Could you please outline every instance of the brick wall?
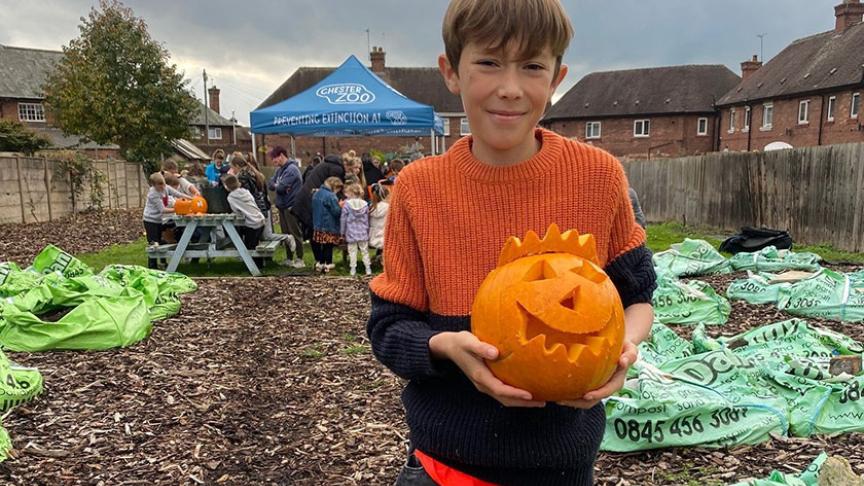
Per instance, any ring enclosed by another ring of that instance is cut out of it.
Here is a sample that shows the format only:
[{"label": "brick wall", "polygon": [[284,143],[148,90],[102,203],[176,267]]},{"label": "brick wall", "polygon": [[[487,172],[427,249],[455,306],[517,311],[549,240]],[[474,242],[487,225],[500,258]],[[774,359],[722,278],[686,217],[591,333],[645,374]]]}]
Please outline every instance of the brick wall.
[{"label": "brick wall", "polygon": [[[644,117],[604,118],[556,121],[546,124],[551,129],[565,136],[594,144],[619,157],[634,158],[647,158],[650,150],[650,157],[673,157],[702,154],[713,151],[715,136],[715,116],[711,114],[696,115],[654,116]],[[649,137],[634,137],[634,122],[643,119],[650,120]],[[586,123],[601,121],[601,137],[597,139],[586,139]],[[697,135],[697,126],[699,118],[707,118],[707,135]]]},{"label": "brick wall", "polygon": [[[17,99],[3,98],[0,101],[0,119],[15,121],[20,121],[19,119],[18,102],[31,103],[42,103],[42,100]],[[54,118],[50,112],[46,111],[45,114],[47,122],[23,122],[26,126],[31,126],[35,128],[41,128],[53,126]]]},{"label": "brick wall", "polygon": [[[721,108],[720,150],[743,151],[748,149],[748,136],[750,150],[761,150],[771,142],[785,142],[795,147],[820,146],[819,134],[820,120],[822,128],[821,145],[864,142],[864,132],[859,125],[864,122],[864,117],[850,118],[852,95],[855,91],[864,94],[864,89],[859,91],[848,90],[832,92],[821,95],[771,101],[774,111],[772,129],[762,129],[765,101],[752,104],[751,127],[749,133],[744,128],[744,115],[746,110],[745,106],[727,107]],[[799,124],[799,105],[804,100],[810,100],[808,117],[809,123]],[[828,100],[832,96],[836,97],[834,108],[834,121],[828,121],[827,116]],[[731,108],[735,108],[735,130],[730,132]]]}]

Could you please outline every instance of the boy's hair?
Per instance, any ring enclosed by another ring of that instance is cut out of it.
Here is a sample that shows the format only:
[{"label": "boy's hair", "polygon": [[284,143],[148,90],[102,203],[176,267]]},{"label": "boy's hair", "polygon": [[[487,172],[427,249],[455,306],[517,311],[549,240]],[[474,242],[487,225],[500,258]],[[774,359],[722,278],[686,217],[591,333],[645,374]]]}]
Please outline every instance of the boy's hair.
[{"label": "boy's hair", "polygon": [[359,183],[353,183],[345,186],[343,191],[346,196],[347,197],[357,198],[361,198],[365,195],[363,189]]},{"label": "boy's hair", "polygon": [[323,182],[332,192],[337,192],[343,188],[344,184],[342,180],[339,177],[333,176],[328,178]]},{"label": "boy's hair", "polygon": [[174,186],[178,186],[180,183],[179,179],[176,175],[172,173],[169,173],[164,175],[164,179],[166,184],[173,187]]},{"label": "boy's hair", "polygon": [[238,179],[234,174],[229,174],[224,176],[222,180],[223,184],[228,191],[233,191],[239,188],[240,184]]},{"label": "boy's hair", "polygon": [[175,161],[171,160],[167,160],[163,162],[162,162],[161,166],[163,171],[178,172],[179,170],[178,165]]},{"label": "boy's hair", "polygon": [[164,177],[161,173],[157,172],[152,174],[149,177],[149,181],[151,186],[158,184],[165,184],[166,182]]},{"label": "boy's hair", "polygon": [[244,156],[240,151],[236,151],[232,153],[230,165],[240,168],[245,168],[248,164]]},{"label": "boy's hair", "polygon": [[549,47],[556,58],[555,73],[556,77],[560,67],[563,55],[573,35],[572,24],[559,0],[451,0],[444,18],[442,31],[446,56],[452,68],[458,73],[458,67],[464,47],[471,42],[490,48],[495,51],[504,49],[510,42],[514,42],[521,59],[528,59],[540,53],[544,48]]},{"label": "boy's hair", "polygon": [[401,159],[394,159],[388,164],[387,169],[397,174],[403,169],[405,164],[404,163]]}]

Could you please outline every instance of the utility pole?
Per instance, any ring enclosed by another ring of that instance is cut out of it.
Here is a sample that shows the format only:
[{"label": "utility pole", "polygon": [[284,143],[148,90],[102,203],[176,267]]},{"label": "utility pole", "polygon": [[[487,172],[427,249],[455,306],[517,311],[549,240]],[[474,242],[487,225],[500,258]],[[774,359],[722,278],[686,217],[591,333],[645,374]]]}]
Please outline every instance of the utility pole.
[{"label": "utility pole", "polygon": [[207,79],[208,79],[205,68],[203,71],[203,79],[204,101],[204,107],[205,129],[205,136],[206,143],[209,147],[210,142],[209,131],[209,107],[207,89]]},{"label": "utility pole", "polygon": [[764,64],[764,37],[768,35],[767,33],[760,33],[762,34],[757,34],[757,36],[760,40],[760,56],[759,60],[763,62]]}]

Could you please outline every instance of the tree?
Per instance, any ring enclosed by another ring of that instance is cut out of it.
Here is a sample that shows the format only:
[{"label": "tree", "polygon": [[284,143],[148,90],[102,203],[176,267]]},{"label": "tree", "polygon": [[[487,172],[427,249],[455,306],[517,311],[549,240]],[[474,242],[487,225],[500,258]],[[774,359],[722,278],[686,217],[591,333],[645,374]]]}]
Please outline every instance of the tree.
[{"label": "tree", "polygon": [[150,37],[145,22],[117,0],[100,0],[99,8],[92,8],[87,18],[81,18],[80,36],[63,49],[64,55],[45,86],[47,104],[54,112],[57,122],[65,132],[82,135],[100,144],[117,144],[124,159],[145,162],[152,171],[161,155],[171,152],[171,140],[188,136],[190,119],[198,104],[186,87],[187,83],[174,64],[169,64],[169,51]]},{"label": "tree", "polygon": [[29,155],[34,152],[50,146],[50,142],[42,137],[26,128],[23,124],[13,121],[0,119],[0,151],[18,152],[22,152]]}]

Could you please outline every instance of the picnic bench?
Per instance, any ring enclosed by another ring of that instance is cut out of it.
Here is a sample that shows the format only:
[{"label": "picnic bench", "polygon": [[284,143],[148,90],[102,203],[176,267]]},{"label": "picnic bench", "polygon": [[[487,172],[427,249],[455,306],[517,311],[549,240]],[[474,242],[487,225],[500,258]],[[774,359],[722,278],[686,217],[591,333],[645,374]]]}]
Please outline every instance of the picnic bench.
[{"label": "picnic bench", "polygon": [[[271,261],[276,249],[283,240],[293,244],[293,236],[285,234],[273,234],[270,239],[261,241],[255,249],[247,249],[243,243],[236,226],[242,226],[243,218],[232,213],[222,214],[172,215],[165,218],[165,222],[172,221],[179,227],[185,227],[180,240],[175,244],[156,245],[148,246],[146,251],[149,258],[170,258],[166,271],[175,272],[183,258],[207,258],[208,265],[215,257],[241,258],[252,276],[260,276],[261,273],[253,258],[259,257]],[[208,241],[197,243],[190,243],[196,228],[202,228]],[[219,228],[223,229],[227,238],[219,238]]]}]

